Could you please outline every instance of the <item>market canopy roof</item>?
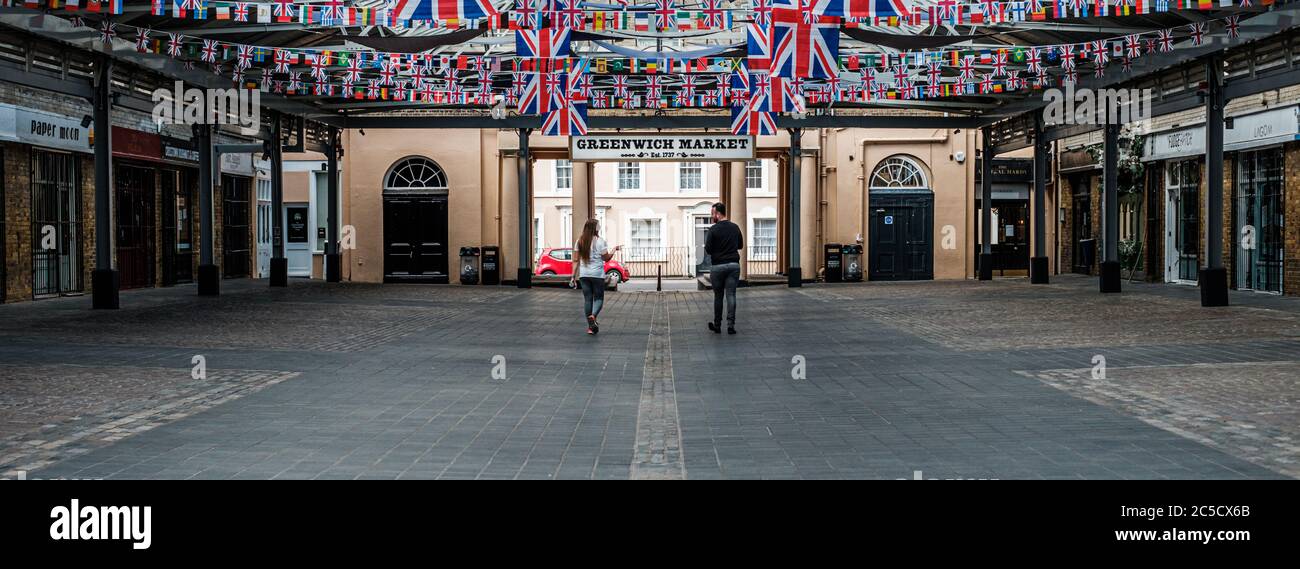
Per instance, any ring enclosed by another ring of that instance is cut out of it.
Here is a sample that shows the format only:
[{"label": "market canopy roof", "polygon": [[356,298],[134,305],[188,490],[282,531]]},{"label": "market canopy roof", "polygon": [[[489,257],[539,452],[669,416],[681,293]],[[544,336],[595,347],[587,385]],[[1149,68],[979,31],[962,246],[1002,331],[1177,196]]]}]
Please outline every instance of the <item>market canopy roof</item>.
[{"label": "market canopy roof", "polygon": [[[809,6],[759,0],[660,0],[647,4],[605,4],[575,0],[439,0],[276,0],[272,3],[205,0],[73,0],[1,1],[0,23],[92,51],[110,51],[118,59],[201,86],[241,84],[262,89],[266,106],[340,126],[381,123],[384,118],[438,117],[450,123],[487,118],[491,106],[505,106],[512,117],[501,124],[524,124],[558,106],[580,104],[596,129],[602,117],[649,115],[679,117],[683,124],[729,124],[739,106],[781,117],[808,115],[808,125],[832,124],[828,117],[899,115],[992,119],[1024,112],[1042,103],[1042,90],[1071,83],[1082,86],[1114,84],[1296,26],[1293,4],[1262,5],[1258,0],[1179,2],[1136,0],[993,0],[974,2],[951,0],[820,0]],[[873,15],[827,16],[865,4]]]}]

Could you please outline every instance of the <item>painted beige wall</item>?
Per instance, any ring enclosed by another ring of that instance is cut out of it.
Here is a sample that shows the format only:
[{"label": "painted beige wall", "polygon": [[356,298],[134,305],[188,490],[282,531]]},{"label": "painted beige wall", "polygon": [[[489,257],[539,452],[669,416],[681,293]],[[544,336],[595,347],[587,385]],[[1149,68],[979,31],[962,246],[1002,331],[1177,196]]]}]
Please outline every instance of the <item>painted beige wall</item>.
[{"label": "painted beige wall", "polygon": [[[822,242],[853,243],[865,238],[867,177],[884,159],[897,154],[909,155],[922,165],[935,195],[934,259],[935,279],[959,279],[973,276],[972,235],[974,224],[974,158],[978,133],[968,130],[920,129],[829,129],[806,132],[801,143],[808,154],[803,163],[803,271],[808,278],[820,271]],[[503,278],[514,279],[518,261],[512,244],[517,240],[516,132],[494,130],[403,130],[345,134],[346,153],[341,167],[344,178],[344,221],[357,228],[357,250],[345,253],[345,277],[364,282],[382,281],[382,184],[388,169],[403,157],[418,155],[432,159],[446,170],[449,186],[449,252],[454,256],[461,246],[493,244],[502,246]],[[629,219],[647,214],[663,220],[666,247],[690,247],[692,228],[685,212],[696,205],[704,212],[724,188],[718,163],[703,163],[705,186],[702,190],[682,191],[677,186],[677,163],[642,163],[642,190],[619,192],[616,187],[616,163],[596,163],[592,178],[596,207],[605,210],[607,241],[627,245]],[[534,135],[529,139],[533,162],[534,215],[542,217],[542,246],[570,246],[571,236],[562,235],[562,214],[573,202],[572,191],[555,189],[554,159],[567,155],[567,139]],[[766,161],[766,188],[749,191],[743,227],[752,246],[753,219],[774,217],[779,208],[777,190],[782,181],[776,161]],[[286,201],[306,200],[307,174],[286,176]],[[759,154],[771,158],[786,151],[787,135],[759,138]],[[945,226],[950,226],[955,248],[943,248]],[[961,163],[955,159],[958,152],[966,154]],[[1054,209],[1049,209],[1049,223],[1054,219]]]}]

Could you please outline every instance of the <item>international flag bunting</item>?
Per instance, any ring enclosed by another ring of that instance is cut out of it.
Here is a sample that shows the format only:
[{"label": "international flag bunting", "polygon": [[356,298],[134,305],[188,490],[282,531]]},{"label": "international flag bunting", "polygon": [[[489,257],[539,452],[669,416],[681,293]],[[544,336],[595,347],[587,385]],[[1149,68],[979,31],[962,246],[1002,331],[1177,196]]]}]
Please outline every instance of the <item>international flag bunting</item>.
[{"label": "international flag bunting", "polygon": [[431,20],[463,22],[496,15],[497,11],[489,0],[396,0],[394,7],[394,18],[398,21],[427,21]]},{"label": "international flag bunting", "polygon": [[777,131],[774,114],[770,112],[761,111],[756,109],[764,102],[751,99],[742,106],[732,108],[732,133],[738,135],[774,135]]}]

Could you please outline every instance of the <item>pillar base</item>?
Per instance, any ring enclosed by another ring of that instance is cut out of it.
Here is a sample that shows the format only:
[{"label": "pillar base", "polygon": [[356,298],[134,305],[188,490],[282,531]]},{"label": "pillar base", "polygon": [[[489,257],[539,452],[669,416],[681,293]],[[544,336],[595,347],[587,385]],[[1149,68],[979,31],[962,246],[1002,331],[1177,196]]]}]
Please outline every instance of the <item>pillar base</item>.
[{"label": "pillar base", "polygon": [[1216,307],[1229,305],[1227,269],[1222,267],[1200,269],[1199,278],[1199,285],[1201,296],[1201,303],[1203,307]]},{"label": "pillar base", "polygon": [[287,258],[279,257],[273,257],[270,261],[270,287],[287,287]]},{"label": "pillar base", "polygon": [[787,269],[786,274],[788,278],[788,287],[802,287],[801,267],[791,267]]},{"label": "pillar base", "polygon": [[517,288],[531,288],[531,280],[532,272],[530,268],[521,268],[517,270],[517,275],[516,284]]},{"label": "pillar base", "polygon": [[119,302],[120,276],[118,270],[108,269],[97,269],[92,271],[92,305],[94,309],[117,309],[121,306]]},{"label": "pillar base", "polygon": [[1105,261],[1100,264],[1100,292],[1105,293],[1121,293],[1121,264],[1117,261]]},{"label": "pillar base", "polygon": [[218,266],[214,265],[198,265],[197,283],[198,293],[201,296],[215,296],[219,295],[220,287],[220,271]]},{"label": "pillar base", "polygon": [[325,254],[325,259],[326,281],[334,283],[341,282],[341,255],[337,253]]},{"label": "pillar base", "polygon": [[993,254],[989,253],[981,253],[979,257],[979,263],[978,280],[985,281],[991,281],[993,276]]},{"label": "pillar base", "polygon": [[1049,284],[1049,262],[1048,257],[1043,257],[1031,257],[1031,263],[1030,280],[1031,284]]}]

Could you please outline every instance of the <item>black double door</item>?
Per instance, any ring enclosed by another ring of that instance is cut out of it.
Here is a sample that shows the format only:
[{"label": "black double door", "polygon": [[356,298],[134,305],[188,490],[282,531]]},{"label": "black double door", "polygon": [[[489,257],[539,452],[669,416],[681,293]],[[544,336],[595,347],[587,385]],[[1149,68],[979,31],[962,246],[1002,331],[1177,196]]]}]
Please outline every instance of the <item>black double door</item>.
[{"label": "black double door", "polygon": [[221,236],[223,248],[223,273],[225,278],[242,278],[250,276],[251,264],[251,211],[250,207],[251,179],[244,177],[222,175],[223,202],[222,207],[223,227]]},{"label": "black double door", "polygon": [[445,283],[449,282],[448,219],[448,206],[446,196],[384,196],[385,280]]},{"label": "black double door", "polygon": [[873,280],[933,280],[933,193],[873,192],[870,194],[868,279]]}]

